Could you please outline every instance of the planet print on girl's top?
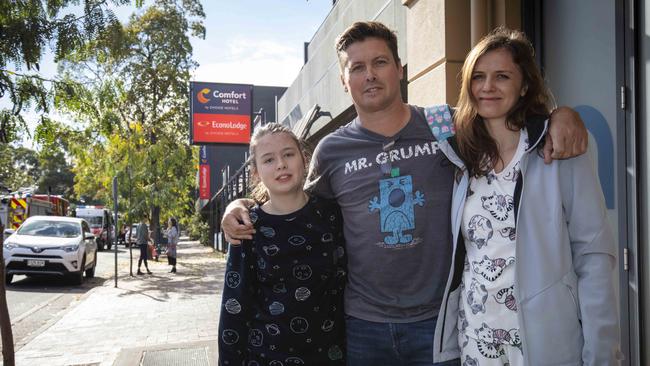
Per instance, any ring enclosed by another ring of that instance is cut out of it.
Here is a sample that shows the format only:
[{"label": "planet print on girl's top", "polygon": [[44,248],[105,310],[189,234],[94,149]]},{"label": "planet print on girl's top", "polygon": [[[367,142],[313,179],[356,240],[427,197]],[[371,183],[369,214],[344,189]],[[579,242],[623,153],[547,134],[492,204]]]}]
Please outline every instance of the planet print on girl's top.
[{"label": "planet print on girl's top", "polygon": [[293,267],[293,274],[296,279],[301,280],[308,280],[312,275],[312,270],[310,266],[308,265],[297,265]]},{"label": "planet print on girl's top", "polygon": [[277,254],[280,250],[278,246],[274,244],[273,244],[269,246],[263,246],[262,248],[265,253],[269,256],[273,256]]},{"label": "planet print on girl's top", "polygon": [[284,313],[284,306],[282,303],[275,301],[269,305],[269,310],[271,314],[275,316]]},{"label": "planet print on girl's top", "polygon": [[331,319],[326,319],[321,327],[321,328],[324,332],[328,332],[332,330],[334,326],[334,321],[330,320]]},{"label": "planet print on girl's top", "polygon": [[304,301],[308,299],[311,294],[311,292],[308,288],[304,287],[299,287],[295,292],[295,297],[297,301]]},{"label": "planet print on girl's top", "polygon": [[239,286],[241,279],[241,277],[239,273],[234,271],[228,271],[226,275],[226,285],[231,288],[235,288]]},{"label": "planet print on girl's top", "polygon": [[263,342],[263,332],[258,329],[251,329],[249,333],[249,342],[252,346],[257,347],[258,347],[262,346]]},{"label": "planet print on girl's top", "polygon": [[241,310],[242,308],[240,304],[236,299],[232,298],[226,301],[225,306],[226,311],[231,314],[237,314],[242,311]]},{"label": "planet print on girl's top", "polygon": [[308,322],[305,318],[301,317],[295,317],[291,319],[290,323],[290,327],[293,332],[297,334],[301,334],[306,332],[307,331],[309,327]]},{"label": "planet print on girl's top", "polygon": [[290,357],[286,359],[285,360],[284,366],[297,366],[304,365],[304,361],[301,359],[297,357]]},{"label": "planet print on girl's top", "polygon": [[294,235],[294,236],[289,237],[288,241],[291,245],[298,246],[299,246],[305,243],[306,241],[306,239],[302,236],[298,235]]},{"label": "planet print on girl's top", "polygon": [[274,229],[270,227],[263,226],[259,228],[259,230],[265,237],[269,238],[273,238],[275,235],[276,234]]},{"label": "planet print on girl's top", "polygon": [[280,330],[278,325],[276,324],[267,324],[265,327],[267,331],[271,336],[275,336],[280,334]]},{"label": "planet print on girl's top", "polygon": [[222,333],[222,339],[224,343],[228,345],[232,345],[238,342],[239,338],[238,334],[235,330],[231,329],[225,329]]}]

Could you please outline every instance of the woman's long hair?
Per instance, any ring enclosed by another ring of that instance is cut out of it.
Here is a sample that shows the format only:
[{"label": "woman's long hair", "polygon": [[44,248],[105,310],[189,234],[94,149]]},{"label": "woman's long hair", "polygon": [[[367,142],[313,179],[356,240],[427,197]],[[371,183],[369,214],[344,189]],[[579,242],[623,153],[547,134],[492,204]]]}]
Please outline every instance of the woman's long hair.
[{"label": "woman's long hair", "polygon": [[498,27],[485,37],[468,53],[461,72],[461,88],[458,105],[454,117],[457,139],[461,156],[465,163],[470,175],[476,177],[486,175],[500,160],[497,144],[489,133],[484,121],[478,114],[477,107],[477,102],[472,94],[471,82],[474,69],[479,58],[491,51],[502,49],[507,50],[523,75],[522,85],[527,88],[526,93],[522,96],[508,114],[506,125],[509,130],[517,131],[523,128],[526,117],[532,114],[548,115],[550,108],[553,104],[552,97],[545,84],[535,60],[533,47],[526,37],[523,32],[513,30],[503,27]]}]

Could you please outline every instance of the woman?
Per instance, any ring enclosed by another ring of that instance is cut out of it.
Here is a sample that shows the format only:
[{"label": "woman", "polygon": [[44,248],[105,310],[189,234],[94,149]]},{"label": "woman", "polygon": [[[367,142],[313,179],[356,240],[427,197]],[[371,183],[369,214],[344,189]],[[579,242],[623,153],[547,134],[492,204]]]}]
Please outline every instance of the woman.
[{"label": "woman", "polygon": [[168,225],[167,236],[168,240],[167,251],[168,264],[173,266],[170,273],[176,273],[177,246],[179,238],[179,232],[176,219],[172,217],[168,221]]},{"label": "woman", "polygon": [[148,245],[150,238],[149,231],[147,225],[148,217],[144,216],[141,220],[140,224],[137,228],[137,237],[136,241],[139,247],[140,253],[140,257],[138,263],[137,275],[141,275],[145,274],[141,270],[141,265],[143,261],[147,274],[152,274],[148,267],[148,261],[147,263],[148,255]]},{"label": "woman", "polygon": [[608,223],[602,193],[588,155],[545,165],[541,153],[548,123],[532,117],[541,115],[548,116],[551,98],[534,60],[534,49],[521,32],[499,28],[479,42],[469,53],[463,67],[461,92],[455,117],[457,149],[466,165],[460,186],[468,187],[460,227],[464,243],[456,251],[456,260],[465,258],[462,274],[451,277],[461,281],[459,291],[447,292],[448,304],[458,300],[458,337],[463,363],[483,365],[617,365],[619,358],[619,329],[613,280],[613,269],[616,263],[614,239]]}]

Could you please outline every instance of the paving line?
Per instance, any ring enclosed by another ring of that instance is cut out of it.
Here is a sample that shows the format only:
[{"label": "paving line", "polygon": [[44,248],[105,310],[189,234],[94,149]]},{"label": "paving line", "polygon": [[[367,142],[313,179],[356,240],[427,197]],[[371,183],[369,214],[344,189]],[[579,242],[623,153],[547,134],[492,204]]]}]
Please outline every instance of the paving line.
[{"label": "paving line", "polygon": [[16,319],[11,322],[12,327],[13,326],[17,324],[27,317],[46,306],[53,302],[54,302],[67,293],[62,293],[48,299],[37,305],[31,308],[31,309],[17,317]]}]

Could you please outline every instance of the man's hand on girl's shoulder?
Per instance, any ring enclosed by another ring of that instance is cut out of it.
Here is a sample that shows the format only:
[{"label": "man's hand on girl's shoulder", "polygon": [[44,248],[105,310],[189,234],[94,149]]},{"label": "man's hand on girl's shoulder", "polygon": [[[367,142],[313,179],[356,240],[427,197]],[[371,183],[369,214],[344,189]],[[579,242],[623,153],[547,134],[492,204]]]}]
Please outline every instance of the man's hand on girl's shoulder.
[{"label": "man's hand on girl's shoulder", "polygon": [[254,201],[247,199],[239,199],[230,203],[227,207],[221,222],[222,231],[224,232],[226,241],[233,245],[240,245],[243,240],[251,240],[255,231],[249,215],[248,207],[254,205]]}]

